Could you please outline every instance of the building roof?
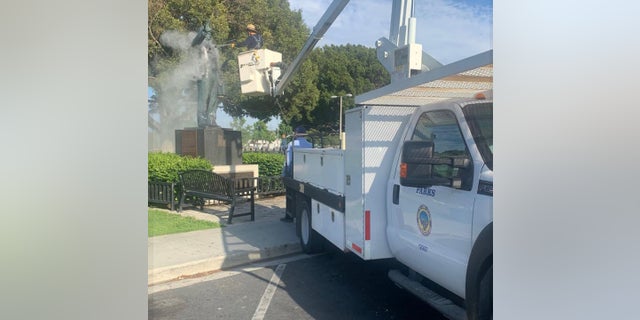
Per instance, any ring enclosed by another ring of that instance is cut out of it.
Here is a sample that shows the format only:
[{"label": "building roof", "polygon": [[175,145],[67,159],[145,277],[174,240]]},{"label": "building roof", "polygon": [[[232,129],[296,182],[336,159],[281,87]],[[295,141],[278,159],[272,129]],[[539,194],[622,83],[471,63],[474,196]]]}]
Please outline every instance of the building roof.
[{"label": "building roof", "polygon": [[489,50],[480,54],[418,74],[410,78],[395,81],[384,87],[356,96],[355,100],[356,104],[408,106],[418,106],[453,98],[472,98],[476,93],[493,89],[493,51]]}]

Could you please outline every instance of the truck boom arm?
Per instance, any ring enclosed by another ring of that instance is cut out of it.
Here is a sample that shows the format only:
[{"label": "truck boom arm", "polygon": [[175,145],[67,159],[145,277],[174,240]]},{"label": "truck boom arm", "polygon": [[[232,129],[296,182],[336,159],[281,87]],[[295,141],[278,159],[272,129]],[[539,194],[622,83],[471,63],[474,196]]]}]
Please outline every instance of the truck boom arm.
[{"label": "truck boom arm", "polygon": [[271,93],[274,97],[280,95],[295,73],[311,51],[313,50],[318,41],[320,41],[331,25],[349,2],[349,0],[334,0],[313,29],[305,44],[299,53],[276,84],[275,90]]}]

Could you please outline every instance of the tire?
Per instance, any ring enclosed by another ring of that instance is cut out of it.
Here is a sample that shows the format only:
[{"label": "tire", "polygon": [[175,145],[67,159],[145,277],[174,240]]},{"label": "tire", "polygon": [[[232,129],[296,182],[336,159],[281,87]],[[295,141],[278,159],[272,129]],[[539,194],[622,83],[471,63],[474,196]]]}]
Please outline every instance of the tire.
[{"label": "tire", "polygon": [[300,243],[304,252],[310,254],[321,252],[323,248],[322,238],[316,231],[312,229],[312,216],[308,201],[304,200],[299,200],[297,204],[297,217],[300,239]]},{"label": "tire", "polygon": [[492,311],[492,279],[493,271],[492,266],[493,262],[492,253],[493,244],[492,237],[493,233],[492,228],[492,223],[490,223],[479,234],[473,246],[469,260],[466,277],[466,282],[465,307],[467,311],[467,320],[491,319]]},{"label": "tire", "polygon": [[479,286],[480,290],[479,294],[478,307],[478,314],[477,319],[482,320],[492,320],[493,293],[492,289],[493,279],[493,270],[492,265],[485,273],[480,281]]}]

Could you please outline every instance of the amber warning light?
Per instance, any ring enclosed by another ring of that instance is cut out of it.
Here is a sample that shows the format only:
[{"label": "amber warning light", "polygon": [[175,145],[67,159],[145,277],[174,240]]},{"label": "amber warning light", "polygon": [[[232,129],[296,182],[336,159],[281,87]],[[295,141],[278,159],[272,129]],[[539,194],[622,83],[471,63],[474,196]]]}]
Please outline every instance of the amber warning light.
[{"label": "amber warning light", "polygon": [[487,90],[485,91],[476,93],[474,96],[474,99],[481,100],[492,99],[493,97],[493,90]]}]

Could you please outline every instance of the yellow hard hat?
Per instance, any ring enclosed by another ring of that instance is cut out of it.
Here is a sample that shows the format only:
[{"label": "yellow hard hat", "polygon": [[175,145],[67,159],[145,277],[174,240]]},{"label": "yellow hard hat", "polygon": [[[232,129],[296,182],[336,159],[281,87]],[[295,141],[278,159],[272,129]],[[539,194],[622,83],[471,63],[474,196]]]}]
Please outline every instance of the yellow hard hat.
[{"label": "yellow hard hat", "polygon": [[257,32],[255,26],[252,24],[248,24],[246,28],[247,31],[256,32]]}]

